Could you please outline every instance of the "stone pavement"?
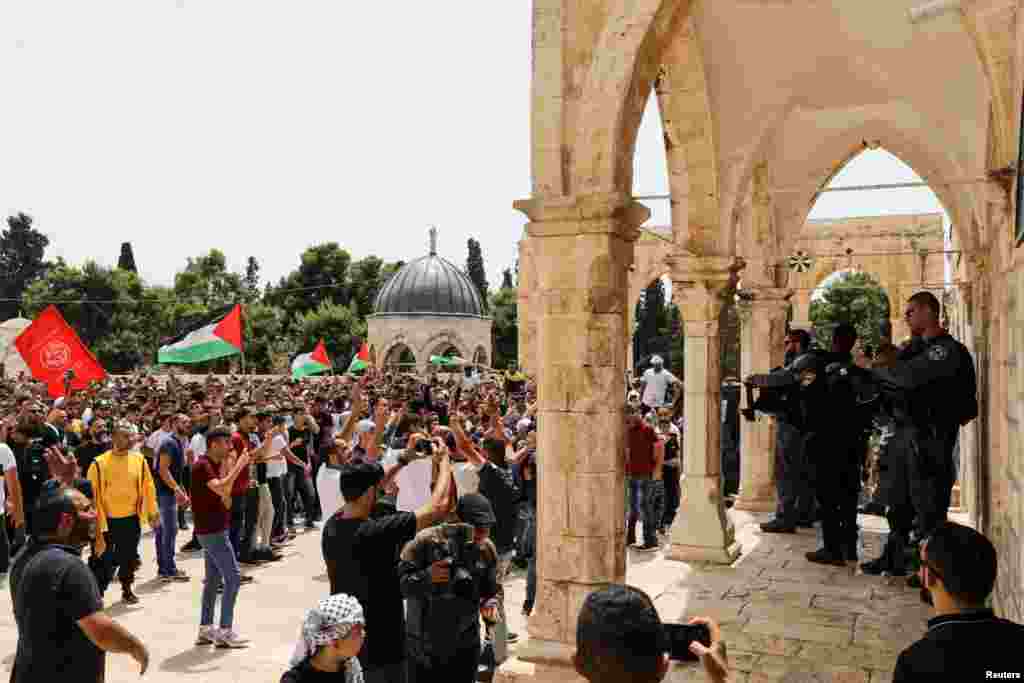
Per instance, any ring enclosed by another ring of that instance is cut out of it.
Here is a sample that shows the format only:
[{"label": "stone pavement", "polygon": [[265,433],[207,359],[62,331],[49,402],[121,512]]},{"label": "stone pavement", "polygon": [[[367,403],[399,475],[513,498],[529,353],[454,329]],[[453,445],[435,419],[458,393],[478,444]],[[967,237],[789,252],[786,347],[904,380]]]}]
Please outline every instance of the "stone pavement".
[{"label": "stone pavement", "polygon": [[[762,535],[755,524],[766,517],[730,511],[745,552],[733,567],[702,567],[666,561],[658,554],[631,553],[627,581],[650,592],[664,621],[701,614],[716,618],[722,623],[736,682],[787,681],[787,674],[818,672],[819,677],[793,679],[867,683],[890,680],[897,652],[922,634],[928,611],[915,593],[899,581],[855,575],[853,569],[809,565],[802,554],[816,545],[811,529],[795,535]],[[285,560],[248,570],[256,580],[242,589],[236,613],[237,630],[253,641],[248,650],[226,651],[193,645],[197,627],[203,565],[201,554],[179,557],[179,565],[194,578],[187,584],[157,584],[152,535],[142,538],[143,564],[137,589],[142,601],[132,608],[121,603],[117,584],[107,591],[108,613],[145,641],[153,657],[144,681],[165,682],[277,681],[290,656],[304,611],[328,592],[320,551],[320,531],[301,534],[287,550]],[[17,637],[5,578],[0,591],[0,680],[9,672]],[[506,586],[507,612],[511,629],[521,634],[520,647],[530,640],[520,611],[525,591],[525,571],[515,571]],[[107,655],[108,682],[139,680],[133,661],[124,655]],[[868,555],[876,553],[886,524],[878,517],[862,517]],[[702,680],[702,673],[693,665],[675,667],[671,680]],[[509,679],[529,672],[529,665],[514,662]]]},{"label": "stone pavement", "polygon": [[[802,528],[796,535],[761,534],[757,524],[770,516],[729,511],[744,552],[732,567],[690,565],[666,560],[661,555],[630,552],[626,582],[644,589],[654,600],[663,621],[683,621],[693,616],[708,616],[720,622],[736,683],[827,681],[847,683],[877,683],[891,680],[898,652],[922,636],[929,613],[916,591],[906,587],[903,579],[864,576],[854,566],[832,567],[807,563],[804,553],[817,547],[816,531]],[[881,517],[860,516],[868,559],[879,555],[888,525]],[[503,683],[529,680],[534,666],[516,660],[508,664],[498,679]],[[667,681],[704,681],[704,671],[696,664],[676,664],[670,671]]]}]

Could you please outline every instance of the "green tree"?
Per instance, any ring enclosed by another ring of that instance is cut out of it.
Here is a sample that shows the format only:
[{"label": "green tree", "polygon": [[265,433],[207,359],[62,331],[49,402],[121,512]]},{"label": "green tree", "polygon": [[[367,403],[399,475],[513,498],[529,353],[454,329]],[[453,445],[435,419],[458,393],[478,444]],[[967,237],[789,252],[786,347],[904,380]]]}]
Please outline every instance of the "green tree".
[{"label": "green tree", "polygon": [[493,320],[492,337],[493,358],[490,359],[492,368],[504,369],[518,360],[518,331],[517,308],[517,293],[515,289],[504,287],[491,295],[490,312]]},{"label": "green tree", "polygon": [[663,356],[668,363],[671,329],[671,312],[666,303],[666,294],[663,280],[659,278],[653,281],[642,293],[636,309],[636,329],[634,335],[634,364],[641,364],[646,357],[656,353]]},{"label": "green tree", "polygon": [[117,268],[135,273],[138,273],[135,261],[131,244],[130,242],[122,242]]},{"label": "green tree", "polygon": [[324,301],[316,309],[296,316],[293,325],[296,331],[292,338],[293,342],[292,354],[311,350],[320,339],[324,340],[327,351],[337,369],[343,370],[353,354],[354,340],[366,338],[366,322],[355,317],[347,306]]},{"label": "green tree", "polygon": [[147,353],[155,347],[160,335],[160,321],[164,318],[163,309],[167,304],[163,301],[154,299],[154,292],[148,291],[135,273],[119,268],[107,268],[89,260],[80,267],[72,266],[59,259],[43,277],[33,282],[25,293],[26,310],[34,316],[53,301],[60,301],[59,307],[64,317],[107,370],[113,372],[129,371],[144,362]]},{"label": "green tree", "polygon": [[512,273],[511,269],[504,269],[503,274],[502,289],[512,289],[516,287],[513,283]]},{"label": "green tree", "polygon": [[[334,241],[309,247],[301,254],[299,267],[280,280],[277,288],[269,288],[265,296],[266,303],[300,315],[316,311],[322,302],[345,305],[351,298],[348,279],[351,255]],[[295,319],[291,317],[287,326],[290,330]]]},{"label": "green tree", "polygon": [[185,269],[175,275],[174,294],[179,300],[198,305],[209,310],[246,301],[242,276],[237,273],[230,272],[227,268],[225,255],[219,249],[211,249],[209,253],[195,258],[188,258]]},{"label": "green tree", "polygon": [[821,291],[821,296],[812,300],[809,313],[815,328],[817,342],[826,349],[830,347],[832,331],[836,325],[843,322],[850,323],[856,328],[861,345],[871,344],[877,349],[880,342],[880,323],[890,319],[890,304],[885,292],[869,275],[858,272],[846,272],[829,281]]},{"label": "green tree", "polygon": [[468,253],[466,265],[466,273],[469,278],[476,286],[480,294],[485,310],[487,309],[488,303],[488,284],[486,278],[484,262],[480,245],[478,241],[470,237],[467,244],[468,248]]},{"label": "green tree", "polygon": [[722,294],[724,299],[719,319],[720,361],[720,370],[722,379],[729,377],[740,378],[740,356],[741,322],[738,305],[735,299],[735,290],[729,290]]},{"label": "green tree", "polygon": [[49,244],[49,239],[32,226],[33,220],[30,215],[20,212],[15,216],[9,216],[6,221],[8,227],[0,235],[0,300],[0,318],[5,319],[17,316],[21,308],[20,300],[27,288],[37,279],[44,275],[47,268],[44,258],[45,249]]},{"label": "green tree", "polygon": [[352,263],[349,270],[350,289],[352,299],[355,303],[360,317],[364,318],[372,313],[376,297],[385,280],[385,265],[382,259],[371,255]]},{"label": "green tree", "polygon": [[260,267],[259,263],[254,256],[249,256],[247,260],[246,270],[242,280],[247,302],[252,303],[258,301],[260,297],[259,286],[260,276],[259,278]]},{"label": "green tree", "polygon": [[283,355],[287,355],[293,351],[290,341],[282,336],[283,324],[285,317],[284,312],[274,306],[258,303],[245,305],[245,336],[246,368],[248,372],[265,373],[273,372],[278,358]]}]

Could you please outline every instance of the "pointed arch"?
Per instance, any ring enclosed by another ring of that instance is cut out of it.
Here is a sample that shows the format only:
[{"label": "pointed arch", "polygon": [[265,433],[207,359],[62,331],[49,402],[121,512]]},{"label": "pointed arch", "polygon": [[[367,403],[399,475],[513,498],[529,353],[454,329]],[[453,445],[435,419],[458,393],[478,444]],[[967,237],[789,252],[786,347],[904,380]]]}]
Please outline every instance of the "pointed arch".
[{"label": "pointed arch", "polygon": [[569,160],[569,194],[630,193],[632,188],[633,157],[637,133],[646,103],[668,42],[689,13],[691,0],[612,0],[608,3],[606,23],[596,43],[577,102],[576,129]]}]

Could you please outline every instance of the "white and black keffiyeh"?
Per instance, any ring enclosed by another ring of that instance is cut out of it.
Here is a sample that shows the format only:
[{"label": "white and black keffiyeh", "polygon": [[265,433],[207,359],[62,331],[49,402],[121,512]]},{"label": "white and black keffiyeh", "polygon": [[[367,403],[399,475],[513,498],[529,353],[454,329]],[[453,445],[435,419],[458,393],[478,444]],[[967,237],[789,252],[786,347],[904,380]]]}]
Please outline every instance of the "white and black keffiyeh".
[{"label": "white and black keffiyeh", "polygon": [[[348,637],[355,625],[365,623],[363,609],[356,598],[346,594],[336,594],[321,600],[317,606],[307,612],[300,633],[300,637],[290,661],[290,666],[296,667],[315,655],[320,648],[328,644]],[[346,683],[363,683],[363,676],[360,662],[355,656],[346,661],[345,677]]]}]

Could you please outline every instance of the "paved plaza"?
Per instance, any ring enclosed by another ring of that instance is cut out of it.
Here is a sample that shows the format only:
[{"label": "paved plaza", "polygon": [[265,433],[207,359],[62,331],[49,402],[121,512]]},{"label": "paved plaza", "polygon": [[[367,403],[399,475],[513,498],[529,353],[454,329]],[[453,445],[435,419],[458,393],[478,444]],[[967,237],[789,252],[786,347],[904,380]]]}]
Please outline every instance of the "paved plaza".
[{"label": "paved plaza", "polygon": [[[660,554],[631,553],[627,581],[652,593],[664,621],[702,613],[722,622],[737,683],[772,681],[800,672],[818,672],[821,677],[796,679],[867,683],[890,680],[897,652],[921,635],[928,611],[902,582],[855,575],[852,569],[810,565],[802,554],[815,547],[815,532],[802,529],[798,535],[762,535],[755,524],[766,517],[730,511],[746,551],[734,567],[700,567],[665,561]],[[156,682],[278,681],[292,650],[304,611],[328,591],[320,551],[320,532],[302,533],[286,551],[284,560],[245,571],[256,579],[242,589],[236,614],[237,630],[253,641],[250,649],[233,651],[193,646],[197,626],[203,567],[201,554],[180,557],[179,565],[194,578],[189,584],[157,583],[152,535],[143,538],[143,566],[136,589],[142,602],[131,607],[121,604],[116,584],[106,594],[109,614],[143,639],[151,651],[151,667],[144,680]],[[4,680],[12,664],[16,635],[5,578],[0,608],[0,642]],[[510,627],[521,634],[520,648],[528,641],[526,626],[520,612],[525,590],[525,571],[516,571],[506,585]],[[132,660],[124,655],[107,655],[108,682],[139,680]],[[886,522],[876,517],[862,517],[868,554],[876,553]],[[702,673],[691,665],[674,669],[672,680],[702,680]],[[509,678],[528,671],[531,666],[513,661]]]}]

